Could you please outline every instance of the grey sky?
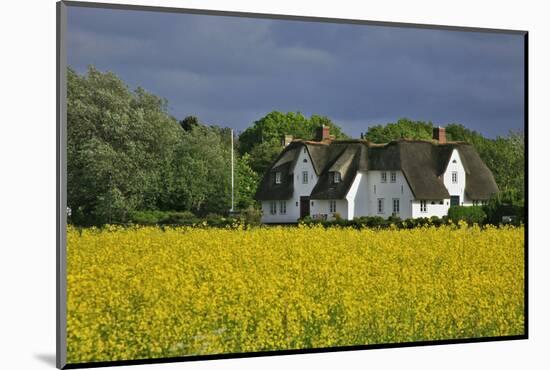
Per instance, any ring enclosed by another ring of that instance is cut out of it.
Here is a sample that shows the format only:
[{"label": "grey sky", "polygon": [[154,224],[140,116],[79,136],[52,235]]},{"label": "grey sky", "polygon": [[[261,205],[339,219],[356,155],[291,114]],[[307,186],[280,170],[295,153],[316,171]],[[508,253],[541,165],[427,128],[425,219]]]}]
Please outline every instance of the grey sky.
[{"label": "grey sky", "polygon": [[68,63],[79,72],[85,72],[88,65],[114,72],[133,88],[140,86],[153,93],[168,99],[170,113],[179,119],[189,115],[196,115],[204,122],[227,126],[241,131],[272,110],[299,111],[307,115],[315,113],[328,116],[349,134],[356,137],[370,125],[393,122],[402,117],[430,121],[436,124],[461,123],[488,136],[505,135],[511,130],[522,130],[524,122],[524,82],[523,37],[518,35],[435,30],[261,19],[68,7]]}]

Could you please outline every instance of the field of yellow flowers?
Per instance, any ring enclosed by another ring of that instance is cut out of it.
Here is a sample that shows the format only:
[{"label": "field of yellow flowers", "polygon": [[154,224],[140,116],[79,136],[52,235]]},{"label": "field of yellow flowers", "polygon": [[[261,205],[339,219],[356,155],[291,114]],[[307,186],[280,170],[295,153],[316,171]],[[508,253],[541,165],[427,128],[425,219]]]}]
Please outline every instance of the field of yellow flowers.
[{"label": "field of yellow flowers", "polygon": [[69,363],[323,347],[524,334],[524,229],[511,227],[425,227],[408,230],[385,230],[308,227],[303,226],[242,229],[129,227],[109,227],[102,229],[68,229],[68,311],[67,334]]}]

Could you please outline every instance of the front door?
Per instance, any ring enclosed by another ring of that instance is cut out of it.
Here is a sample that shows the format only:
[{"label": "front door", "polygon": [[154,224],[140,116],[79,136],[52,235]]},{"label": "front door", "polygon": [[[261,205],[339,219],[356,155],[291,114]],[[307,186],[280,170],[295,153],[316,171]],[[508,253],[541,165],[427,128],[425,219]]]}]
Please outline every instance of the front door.
[{"label": "front door", "polygon": [[306,196],[301,196],[300,199],[300,218],[303,218],[310,215],[310,197]]},{"label": "front door", "polygon": [[459,206],[460,204],[460,196],[451,196],[450,199],[450,205],[453,206]]}]

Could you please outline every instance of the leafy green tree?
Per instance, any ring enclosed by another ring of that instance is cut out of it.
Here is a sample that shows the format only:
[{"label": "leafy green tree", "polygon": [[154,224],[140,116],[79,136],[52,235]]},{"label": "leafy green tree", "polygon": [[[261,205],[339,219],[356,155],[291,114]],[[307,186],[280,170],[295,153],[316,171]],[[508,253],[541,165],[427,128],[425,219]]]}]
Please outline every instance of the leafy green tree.
[{"label": "leafy green tree", "polygon": [[199,125],[181,133],[181,140],[175,149],[173,161],[171,162],[170,175],[164,179],[163,194],[161,208],[181,211],[188,210],[201,215],[213,212],[226,212],[230,207],[230,148],[224,144],[225,139],[220,135],[220,131],[203,125]]},{"label": "leafy green tree", "polygon": [[167,164],[181,130],[176,121],[167,114],[166,101],[139,88],[133,92],[113,73],[102,73],[90,66],[86,75],[79,75],[71,69],[68,70],[67,135],[68,205],[74,214],[73,221],[85,224],[96,224],[125,221],[128,212],[136,208],[145,208],[154,206],[157,200],[163,166]]},{"label": "leafy green tree", "polygon": [[250,167],[251,157],[247,152],[238,158],[236,168],[236,203],[238,209],[245,209],[255,205],[254,197],[260,178],[258,174]]},{"label": "leafy green tree", "polygon": [[378,125],[370,126],[367,131],[362,137],[375,143],[385,143],[402,138],[419,139],[428,140],[432,138],[432,130],[433,126],[431,122],[413,121],[403,118],[394,123],[390,123],[383,125]]},{"label": "leafy green tree", "polygon": [[315,138],[317,128],[323,125],[330,127],[330,133],[339,139],[348,138],[341,129],[328,118],[324,116],[312,115],[309,119],[298,112],[289,112],[285,113],[274,111],[254,122],[254,124],[241,133],[239,137],[239,151],[241,154],[248,153],[251,155],[250,167],[257,173],[262,175],[282,149],[281,142],[283,135],[292,135],[296,138],[309,140]]},{"label": "leafy green tree", "polygon": [[272,111],[257,121],[250,127],[243,131],[239,137],[239,149],[240,153],[250,152],[254,146],[264,142],[280,141],[284,134],[292,135],[296,138],[307,139],[313,139],[317,128],[322,124],[330,127],[331,134],[338,138],[347,138],[340,128],[329,119],[323,116],[313,115],[308,119],[298,112],[293,112],[283,113],[276,111]]}]

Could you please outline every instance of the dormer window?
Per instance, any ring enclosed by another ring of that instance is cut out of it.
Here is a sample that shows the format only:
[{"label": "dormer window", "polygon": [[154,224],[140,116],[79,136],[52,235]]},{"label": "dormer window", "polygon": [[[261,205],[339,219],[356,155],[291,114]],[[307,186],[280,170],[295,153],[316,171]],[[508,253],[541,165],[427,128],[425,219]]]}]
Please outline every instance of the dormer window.
[{"label": "dormer window", "polygon": [[280,173],[279,171],[275,173],[275,184],[281,184],[281,171]]},{"label": "dormer window", "polygon": [[341,181],[341,177],[340,172],[333,172],[333,182],[335,183],[339,183]]}]

